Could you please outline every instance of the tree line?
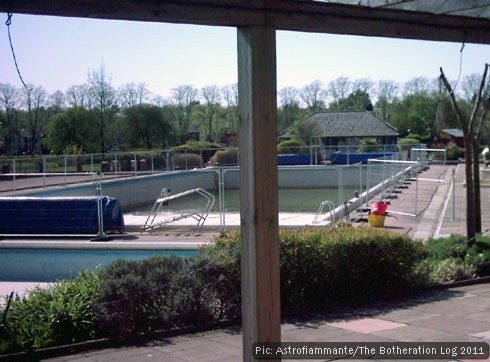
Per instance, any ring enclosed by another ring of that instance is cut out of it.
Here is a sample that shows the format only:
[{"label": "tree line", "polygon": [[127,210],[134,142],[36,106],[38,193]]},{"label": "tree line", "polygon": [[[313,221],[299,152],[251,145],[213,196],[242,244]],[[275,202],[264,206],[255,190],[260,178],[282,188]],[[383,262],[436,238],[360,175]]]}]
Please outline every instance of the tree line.
[{"label": "tree line", "polygon": [[[89,153],[102,153],[114,150],[160,149],[186,143],[189,139],[204,140],[235,146],[238,127],[238,91],[237,84],[221,87],[210,85],[198,89],[191,85],[180,85],[171,89],[168,99],[151,93],[145,83],[127,83],[116,89],[104,65],[88,72],[86,84],[70,86],[65,92],[59,91],[50,94],[41,86],[28,85],[23,88],[0,82],[0,153],[4,155],[42,153],[68,154]],[[402,84],[391,80],[374,81],[368,78],[352,80],[346,77],[340,77],[326,84],[318,79],[300,88],[286,87],[278,90],[278,113],[277,117],[278,133],[289,132],[302,143],[308,144],[317,127],[305,121],[310,114],[320,111],[370,111],[397,128],[402,135],[416,134],[431,140],[442,128],[459,128],[458,121],[451,107],[451,101],[440,85],[439,80],[416,77]],[[461,111],[469,113],[476,96],[480,80],[478,73],[463,77],[454,88]],[[483,137],[488,133],[484,126]]]}]

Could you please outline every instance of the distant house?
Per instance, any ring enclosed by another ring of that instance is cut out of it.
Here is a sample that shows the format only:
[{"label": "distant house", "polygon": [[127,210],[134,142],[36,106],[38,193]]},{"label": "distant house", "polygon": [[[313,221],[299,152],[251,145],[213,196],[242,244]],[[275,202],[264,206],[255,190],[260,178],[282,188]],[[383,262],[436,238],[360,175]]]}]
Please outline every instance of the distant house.
[{"label": "distant house", "polygon": [[376,139],[380,144],[387,145],[395,145],[399,136],[397,129],[388,123],[379,119],[375,115],[370,112],[365,111],[343,112],[317,112],[311,115],[307,120],[316,120],[320,124],[321,130],[320,141],[321,145],[331,148],[336,148],[340,151],[356,151],[362,139],[369,138]]},{"label": "distant house", "polygon": [[454,142],[457,146],[463,148],[464,146],[464,135],[462,130],[458,129],[442,129],[439,134],[438,137],[441,142],[446,145],[450,142]]}]

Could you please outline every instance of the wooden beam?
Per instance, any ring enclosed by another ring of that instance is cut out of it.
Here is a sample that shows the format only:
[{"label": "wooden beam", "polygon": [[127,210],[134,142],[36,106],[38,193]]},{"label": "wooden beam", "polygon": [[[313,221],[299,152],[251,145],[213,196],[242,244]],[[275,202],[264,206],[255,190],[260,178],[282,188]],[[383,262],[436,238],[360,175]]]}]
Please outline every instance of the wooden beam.
[{"label": "wooden beam", "polygon": [[275,29],[262,27],[238,28],[238,71],[240,138],[239,142],[240,152],[240,193],[242,256],[241,261],[242,295],[243,361],[252,361],[252,342],[280,342],[280,316],[278,202],[277,149],[276,143],[277,133],[276,115],[277,111],[276,90],[276,66]]},{"label": "wooden beam", "polygon": [[18,13],[111,19],[196,24],[226,26],[267,26],[283,30],[386,37],[490,44],[490,20],[486,18],[479,18],[428,13],[380,7],[375,8],[339,3],[326,3],[307,0],[171,0],[162,1],[120,0],[64,0],[50,1],[28,0],[10,0],[0,2],[0,11]]}]

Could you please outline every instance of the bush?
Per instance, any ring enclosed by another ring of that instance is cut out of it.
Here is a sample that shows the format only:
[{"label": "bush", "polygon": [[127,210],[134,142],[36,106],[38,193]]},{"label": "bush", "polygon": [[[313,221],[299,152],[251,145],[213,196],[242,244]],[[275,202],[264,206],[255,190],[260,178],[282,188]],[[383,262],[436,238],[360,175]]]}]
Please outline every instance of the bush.
[{"label": "bush", "polygon": [[301,153],[302,151],[302,147],[306,146],[301,141],[293,139],[289,140],[286,140],[279,143],[277,147],[278,149],[278,154],[292,154]]},{"label": "bush", "polygon": [[400,139],[398,142],[398,148],[400,152],[406,151],[410,151],[411,149],[419,146],[420,145],[420,141],[418,139],[412,138],[403,138],[405,139]]},{"label": "bush", "polygon": [[[280,232],[281,297],[282,307],[285,311],[318,304],[344,302],[342,303],[365,301],[423,286],[426,282],[426,276],[417,271],[416,267],[425,255],[425,248],[421,243],[413,241],[406,235],[364,228],[354,228],[347,225],[331,229],[309,229],[301,231],[284,230]],[[225,300],[231,304],[238,300],[240,284],[235,279],[239,270],[240,238],[234,233],[231,237],[222,240],[214,246],[209,246],[203,251],[212,261],[220,260],[224,267],[220,276],[224,289]]]},{"label": "bush", "polygon": [[13,301],[7,314],[6,321],[2,334],[4,352],[33,349],[66,344],[92,339],[98,336],[100,332],[97,315],[91,307],[92,300],[98,296],[101,279],[98,271],[81,273],[76,279],[56,282],[47,289],[41,288],[36,288],[30,291],[28,298]]},{"label": "bush", "polygon": [[[446,238],[432,239],[427,241],[428,254],[429,260],[435,264],[439,261],[450,260],[455,260],[452,265],[461,264],[465,265],[465,270],[471,270],[473,275],[468,277],[479,276],[477,277],[490,276],[490,237],[477,237],[473,245],[468,246],[466,237],[459,235],[452,235]],[[454,274],[458,275],[462,273],[457,272]]]},{"label": "bush", "polygon": [[213,275],[208,272],[213,267],[208,259],[201,257],[186,259],[174,256],[157,255],[142,261],[119,260],[109,265],[103,273],[99,300],[95,303],[103,329],[111,334],[122,335],[148,332],[175,327],[201,324],[217,320],[223,316],[219,304],[215,303],[216,290],[212,282],[205,278]]},{"label": "bush", "polygon": [[217,151],[211,160],[211,164],[214,166],[224,166],[237,165],[238,163],[238,150],[235,148],[229,148],[231,149],[221,150]]},{"label": "bush", "polygon": [[207,141],[199,141],[191,140],[184,144],[179,146],[172,147],[172,150],[179,151],[189,151],[196,154],[201,155],[204,163],[207,163],[213,156],[217,150],[223,149],[223,146],[220,144]]},{"label": "bush", "polygon": [[366,139],[362,139],[358,147],[359,152],[377,152],[380,150],[380,146],[379,142],[375,139],[371,138],[364,138]]},{"label": "bush", "polygon": [[446,156],[447,160],[457,160],[464,157],[464,149],[463,149],[459,147],[453,142],[449,142],[446,147]]},{"label": "bush", "polygon": [[183,153],[181,154],[176,154],[175,157],[175,168],[178,169],[185,169],[200,168],[204,165],[203,159],[200,155],[192,153]]}]

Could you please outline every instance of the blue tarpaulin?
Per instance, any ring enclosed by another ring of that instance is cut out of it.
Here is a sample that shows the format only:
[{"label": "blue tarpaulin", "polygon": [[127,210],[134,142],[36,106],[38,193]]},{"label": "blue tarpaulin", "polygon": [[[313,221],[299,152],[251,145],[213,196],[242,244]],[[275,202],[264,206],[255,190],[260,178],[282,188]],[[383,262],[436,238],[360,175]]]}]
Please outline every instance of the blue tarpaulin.
[{"label": "blue tarpaulin", "polygon": [[[62,235],[66,234],[79,235],[97,234],[99,230],[97,196],[82,196],[80,197],[0,197],[0,234],[17,234]],[[101,199],[103,216],[103,230],[107,233],[124,231],[124,220],[121,206],[118,200],[104,195]]]},{"label": "blue tarpaulin", "polygon": [[391,152],[367,153],[353,153],[335,152],[330,155],[331,164],[351,164],[360,163],[367,164],[369,159],[378,159],[386,157],[390,157],[394,154]]}]

